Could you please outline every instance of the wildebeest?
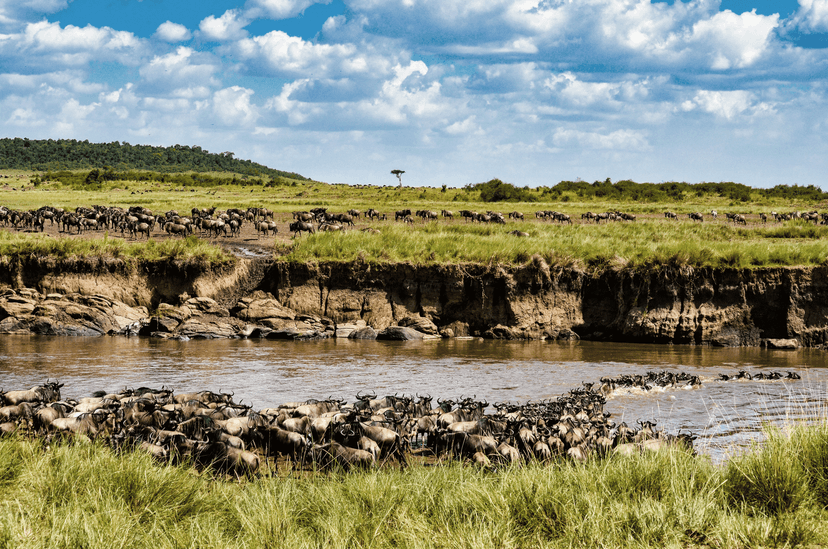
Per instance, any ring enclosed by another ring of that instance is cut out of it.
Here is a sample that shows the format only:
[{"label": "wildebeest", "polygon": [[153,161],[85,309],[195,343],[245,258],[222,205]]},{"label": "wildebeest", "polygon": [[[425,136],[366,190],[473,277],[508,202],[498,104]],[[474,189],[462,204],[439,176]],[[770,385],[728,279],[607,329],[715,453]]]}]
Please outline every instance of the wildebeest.
[{"label": "wildebeest", "polygon": [[344,446],[334,441],[321,445],[313,445],[310,450],[310,454],[313,462],[323,469],[330,469],[337,465],[347,472],[353,467],[366,469],[371,467],[375,463],[373,455],[367,451],[355,448]]},{"label": "wildebeest", "polygon": [[188,232],[188,229],[186,225],[167,222],[164,226],[164,231],[171,235],[177,235],[186,236]]},{"label": "wildebeest", "polygon": [[50,403],[60,400],[60,388],[63,387],[63,383],[52,382],[48,382],[43,385],[34,387],[28,390],[18,390],[2,393],[3,398],[8,405],[17,405],[23,402],[33,402]]},{"label": "wildebeest", "polygon": [[294,233],[294,238],[302,232],[315,233],[315,230],[311,222],[295,221],[289,225],[289,230]]}]

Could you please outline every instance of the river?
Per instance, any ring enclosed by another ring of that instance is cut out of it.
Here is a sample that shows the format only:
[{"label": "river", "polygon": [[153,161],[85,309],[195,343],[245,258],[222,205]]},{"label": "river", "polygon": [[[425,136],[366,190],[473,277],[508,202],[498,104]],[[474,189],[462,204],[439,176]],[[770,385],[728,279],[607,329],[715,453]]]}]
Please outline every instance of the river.
[{"label": "river", "polygon": [[[234,399],[261,408],[284,402],[334,396],[353,402],[356,392],[424,394],[445,398],[475,395],[490,402],[554,399],[585,382],[657,370],[682,371],[702,377],[701,388],[619,391],[609,396],[606,407],[616,421],[653,420],[668,431],[690,431],[698,435],[697,448],[719,460],[760,438],[763,423],[783,424],[796,419],[823,416],[828,378],[828,352],[811,350],[779,351],[750,348],[723,348],[604,343],[507,342],[475,339],[404,342],[333,340],[298,342],[262,340],[220,340],[174,341],[132,337],[73,338],[38,336],[0,336],[0,388],[7,390],[31,387],[50,379],[64,383],[63,396],[83,397],[97,390],[116,391],[125,387],[165,386],[179,392],[205,390],[234,392]],[[802,380],[768,381],[718,381],[719,375],[740,372],[797,371]]]}]

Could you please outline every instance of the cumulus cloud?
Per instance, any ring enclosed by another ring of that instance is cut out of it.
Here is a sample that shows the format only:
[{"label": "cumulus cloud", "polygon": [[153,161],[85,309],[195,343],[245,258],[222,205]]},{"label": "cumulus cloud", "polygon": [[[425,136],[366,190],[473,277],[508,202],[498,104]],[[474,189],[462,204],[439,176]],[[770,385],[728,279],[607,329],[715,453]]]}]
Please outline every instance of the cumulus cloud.
[{"label": "cumulus cloud", "polygon": [[442,96],[440,83],[426,78],[430,70],[423,61],[412,61],[404,65],[400,63],[392,68],[388,77],[382,83],[374,96],[345,103],[309,103],[298,100],[313,83],[307,79],[301,79],[284,85],[279,96],[271,97],[263,108],[278,117],[268,121],[270,125],[286,124],[338,131],[349,130],[391,128],[418,126],[430,127],[436,124],[447,126],[446,118],[457,118],[459,110],[451,100]]},{"label": "cumulus cloud", "polygon": [[698,109],[724,119],[731,120],[743,113],[771,112],[773,108],[768,104],[763,102],[757,102],[754,94],[746,90],[717,91],[701,90],[690,100],[684,101],[681,105],[682,111],[692,111]]},{"label": "cumulus cloud", "polygon": [[295,17],[314,4],[329,4],[332,0],[249,0],[246,6],[248,17],[255,18],[285,19]]},{"label": "cumulus cloud", "polygon": [[252,90],[233,85],[232,87],[220,90],[215,93],[213,97],[213,111],[219,121],[223,124],[229,126],[239,126],[244,127],[253,125],[259,116],[256,108],[251,104],[250,99],[254,92]]},{"label": "cumulus cloud", "polygon": [[476,93],[499,94],[532,89],[547,71],[540,71],[535,63],[514,63],[510,64],[500,63],[494,63],[486,65],[481,65],[476,72],[461,85]]},{"label": "cumulus cloud", "polygon": [[172,43],[186,41],[192,38],[192,34],[185,26],[168,20],[160,25],[159,26],[156,31],[155,36],[164,41]]},{"label": "cumulus cloud", "polygon": [[476,123],[476,117],[473,115],[463,120],[455,122],[446,127],[444,131],[449,134],[454,135],[459,135],[479,132],[480,128]]},{"label": "cumulus cloud", "polygon": [[219,82],[214,76],[220,67],[215,59],[208,54],[201,53],[189,47],[179,46],[174,52],[164,55],[156,56],[139,69],[139,73],[145,82],[154,89],[164,91],[201,89],[206,90],[210,87],[218,86]]},{"label": "cumulus cloud", "polygon": [[68,5],[68,0],[0,0],[0,25],[10,27],[12,27],[33,17],[38,18],[44,14],[49,14],[54,13],[66,8]]},{"label": "cumulus cloud", "polygon": [[252,21],[239,10],[232,9],[227,11],[221,16],[217,18],[211,15],[204,19],[199,24],[199,36],[208,41],[224,42],[241,39],[247,36],[247,32],[243,29]]},{"label": "cumulus cloud", "polygon": [[85,81],[83,72],[75,70],[67,70],[40,74],[26,74],[12,73],[0,74],[0,95],[11,93],[32,93],[45,87],[63,88],[75,94],[98,94],[107,87],[103,84]]},{"label": "cumulus cloud", "polygon": [[[773,31],[779,24],[779,15],[761,15],[753,11],[738,15],[728,10],[720,12],[718,0],[700,0],[670,4],[648,0],[580,0],[576,2],[560,0],[351,0],[348,5],[362,21],[362,30],[371,35],[398,38],[406,47],[460,57],[490,57],[525,61],[614,66],[628,68],[637,72],[687,66],[721,69],[752,67],[763,55],[784,49]],[[828,2],[828,0],[802,0],[810,2]],[[343,26],[341,22],[335,22],[336,29]]]},{"label": "cumulus cloud", "polygon": [[728,10],[718,13],[709,19],[700,21],[694,25],[691,43],[711,48],[710,54],[711,68],[717,70],[726,70],[732,67],[741,68],[751,66],[767,51],[773,30],[778,24],[778,14],[767,16],[757,15],[755,9],[751,12],[747,12],[737,15]]},{"label": "cumulus cloud", "polygon": [[795,23],[802,29],[819,32],[828,32],[828,0],[799,0],[799,9],[795,17]]},{"label": "cumulus cloud", "polygon": [[21,33],[3,36],[0,40],[0,54],[5,58],[7,67],[19,64],[29,66],[45,65],[51,68],[58,66],[79,66],[88,64],[91,60],[102,61],[114,61],[127,65],[133,65],[142,56],[144,48],[143,43],[130,32],[114,30],[108,27],[97,28],[90,25],[79,27],[71,25],[62,28],[59,23],[52,23],[45,21],[27,24]]},{"label": "cumulus cloud", "polygon": [[231,46],[229,50],[239,59],[252,64],[252,70],[260,75],[263,70],[266,74],[293,77],[333,78],[351,75],[372,75],[381,76],[389,71],[389,63],[384,57],[361,51],[351,44],[316,44],[280,31],[273,31],[261,36],[240,40]]}]

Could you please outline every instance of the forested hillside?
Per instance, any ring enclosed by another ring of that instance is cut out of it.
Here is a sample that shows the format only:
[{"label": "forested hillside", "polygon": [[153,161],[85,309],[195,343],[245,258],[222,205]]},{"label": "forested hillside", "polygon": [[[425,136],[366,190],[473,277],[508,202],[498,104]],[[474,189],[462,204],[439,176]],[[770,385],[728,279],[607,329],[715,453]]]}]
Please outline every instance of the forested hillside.
[{"label": "forested hillside", "polygon": [[175,145],[171,147],[158,147],[117,142],[107,143],[91,143],[87,141],[67,140],[31,140],[23,138],[2,138],[0,142],[0,169],[65,170],[100,168],[110,168],[117,171],[148,170],[159,172],[230,172],[254,176],[266,176],[305,180],[307,178],[295,173],[278,170],[247,160],[235,159],[233,152],[210,153],[198,146]]}]

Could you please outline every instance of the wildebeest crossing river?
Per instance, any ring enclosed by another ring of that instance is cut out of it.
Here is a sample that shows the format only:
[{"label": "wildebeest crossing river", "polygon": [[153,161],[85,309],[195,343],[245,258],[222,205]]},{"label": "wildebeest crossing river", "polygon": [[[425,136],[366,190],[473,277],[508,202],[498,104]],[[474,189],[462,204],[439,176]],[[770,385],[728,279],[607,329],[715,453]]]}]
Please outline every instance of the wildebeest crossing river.
[{"label": "wildebeest crossing river", "polygon": [[[234,399],[258,408],[312,398],[341,397],[352,403],[357,392],[374,391],[378,394],[429,394],[446,398],[474,395],[491,403],[549,399],[601,378],[667,370],[701,377],[701,387],[642,390],[616,390],[609,396],[606,407],[617,421],[653,420],[669,432],[690,431],[698,436],[695,447],[719,460],[761,433],[761,424],[823,414],[828,378],[828,355],[819,350],[778,351],[749,348],[720,348],[599,343],[502,342],[486,340],[448,340],[405,343],[343,340],[292,342],[264,340],[218,340],[185,342],[138,338],[72,338],[1,336],[0,341],[0,388],[26,388],[51,379],[64,383],[63,396],[86,396],[97,390],[116,391],[125,387],[165,386],[179,392],[205,390],[234,392]],[[757,381],[753,380],[719,381],[720,374],[733,375],[743,370],[752,373],[776,371],[799,373],[801,380]]]}]

